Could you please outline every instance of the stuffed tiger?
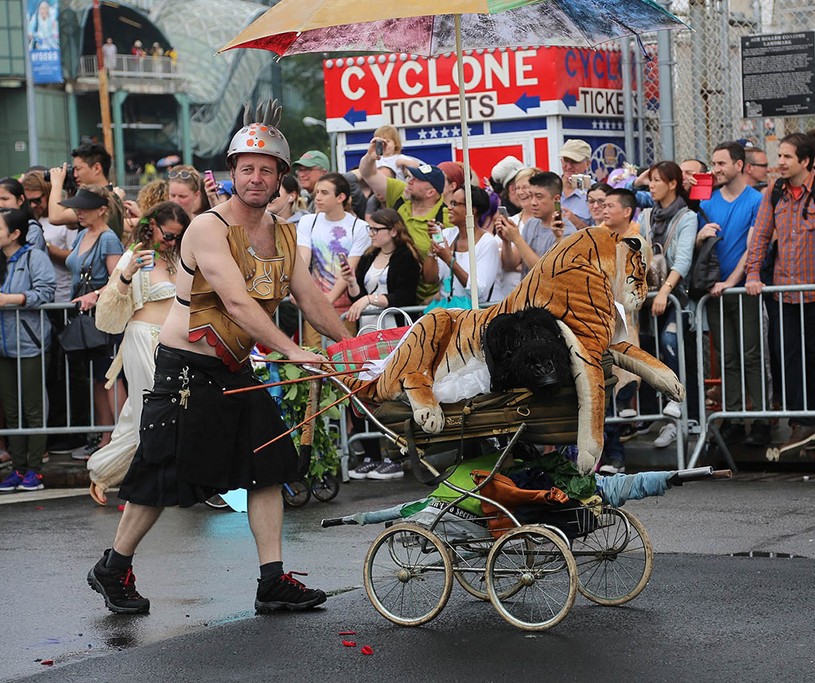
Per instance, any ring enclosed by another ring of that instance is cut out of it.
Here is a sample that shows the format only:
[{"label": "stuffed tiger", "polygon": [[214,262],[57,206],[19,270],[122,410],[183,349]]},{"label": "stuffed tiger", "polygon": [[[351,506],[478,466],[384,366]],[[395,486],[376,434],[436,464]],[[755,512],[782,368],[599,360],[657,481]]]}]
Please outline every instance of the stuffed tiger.
[{"label": "stuffed tiger", "polygon": [[[360,398],[379,403],[406,397],[412,408],[415,421],[428,433],[440,433],[444,426],[444,413],[433,392],[434,383],[464,367],[473,356],[483,361],[482,336],[485,328],[495,316],[534,307],[544,308],[555,316],[568,346],[578,400],[578,467],[583,474],[595,467],[602,453],[605,400],[605,380],[600,357],[610,348],[615,365],[639,375],[652,386],[673,400],[683,401],[685,391],[673,371],[649,354],[627,342],[612,344],[617,320],[616,300],[629,312],[636,311],[646,300],[647,245],[638,237],[623,238],[604,228],[589,228],[573,234],[551,249],[503,301],[486,309],[468,310],[436,308],[421,318],[389,359],[384,371],[370,387],[360,391]],[[363,380],[347,378],[343,382],[352,389],[360,388]]]}]

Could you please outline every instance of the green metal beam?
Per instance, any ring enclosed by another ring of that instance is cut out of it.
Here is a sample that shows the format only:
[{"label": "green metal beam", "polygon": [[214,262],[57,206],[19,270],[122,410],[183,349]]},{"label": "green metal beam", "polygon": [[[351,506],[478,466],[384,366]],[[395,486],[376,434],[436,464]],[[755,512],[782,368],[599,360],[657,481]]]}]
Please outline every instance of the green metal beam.
[{"label": "green metal beam", "polygon": [[112,108],[114,143],[114,157],[116,176],[116,185],[125,186],[125,153],[123,127],[123,117],[122,113],[123,105],[129,94],[126,91],[118,90],[113,93]]},{"label": "green metal beam", "polygon": [[188,165],[192,165],[193,161],[190,126],[190,112],[189,99],[186,93],[174,93],[174,96],[179,106],[179,128],[181,136],[181,141],[182,163]]}]

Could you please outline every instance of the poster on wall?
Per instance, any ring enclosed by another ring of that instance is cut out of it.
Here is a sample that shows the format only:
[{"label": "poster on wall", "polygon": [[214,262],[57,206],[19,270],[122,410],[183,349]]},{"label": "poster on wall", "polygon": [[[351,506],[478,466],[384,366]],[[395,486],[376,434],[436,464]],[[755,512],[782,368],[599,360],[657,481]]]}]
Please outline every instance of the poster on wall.
[{"label": "poster on wall", "polygon": [[63,82],[59,36],[59,17],[58,0],[28,0],[28,44],[34,84],[59,83]]}]

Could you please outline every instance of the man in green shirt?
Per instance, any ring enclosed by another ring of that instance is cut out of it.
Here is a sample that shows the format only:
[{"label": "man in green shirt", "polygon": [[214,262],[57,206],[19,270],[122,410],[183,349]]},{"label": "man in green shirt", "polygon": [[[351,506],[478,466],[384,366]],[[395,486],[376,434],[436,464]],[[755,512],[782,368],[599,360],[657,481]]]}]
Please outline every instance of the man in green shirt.
[{"label": "man in green shirt", "polygon": [[[438,223],[440,228],[452,227],[443,198],[446,180],[444,173],[437,167],[425,164],[415,168],[406,168],[410,175],[407,182],[387,177],[377,171],[376,160],[380,158],[376,153],[375,143],[378,138],[373,138],[366,153],[360,160],[359,170],[362,177],[380,198],[384,197],[386,206],[396,209],[405,222],[408,230],[423,258],[428,258],[431,240],[428,228]],[[429,284],[421,281],[417,290],[417,303],[423,303],[438,291],[439,283]]]}]

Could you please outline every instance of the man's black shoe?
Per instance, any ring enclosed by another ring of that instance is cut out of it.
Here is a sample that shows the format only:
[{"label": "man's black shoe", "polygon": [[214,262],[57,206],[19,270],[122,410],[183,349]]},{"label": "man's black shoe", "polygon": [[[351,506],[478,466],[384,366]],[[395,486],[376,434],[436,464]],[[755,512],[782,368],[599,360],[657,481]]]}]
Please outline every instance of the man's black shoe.
[{"label": "man's black shoe", "polygon": [[258,580],[258,588],[255,603],[256,613],[268,613],[281,610],[290,610],[294,611],[307,609],[316,606],[325,602],[327,597],[323,591],[318,589],[309,589],[301,582],[293,578],[292,574],[307,575],[300,572],[290,572],[274,578],[265,580]]},{"label": "man's black shoe", "polygon": [[725,444],[729,446],[741,443],[745,440],[746,434],[744,424],[730,422],[720,429],[720,434]]},{"label": "man's black shoe", "polygon": [[772,441],[771,428],[770,422],[760,421],[754,421],[750,433],[743,442],[745,444],[743,445],[760,447],[769,445]]},{"label": "man's black shoe", "polygon": [[89,586],[102,595],[108,608],[113,612],[124,614],[136,614],[149,612],[150,605],[149,600],[141,596],[136,589],[135,582],[135,576],[130,568],[125,570],[118,568],[109,567],[105,564],[111,549],[107,549],[103,556],[89,572],[87,578]]}]

